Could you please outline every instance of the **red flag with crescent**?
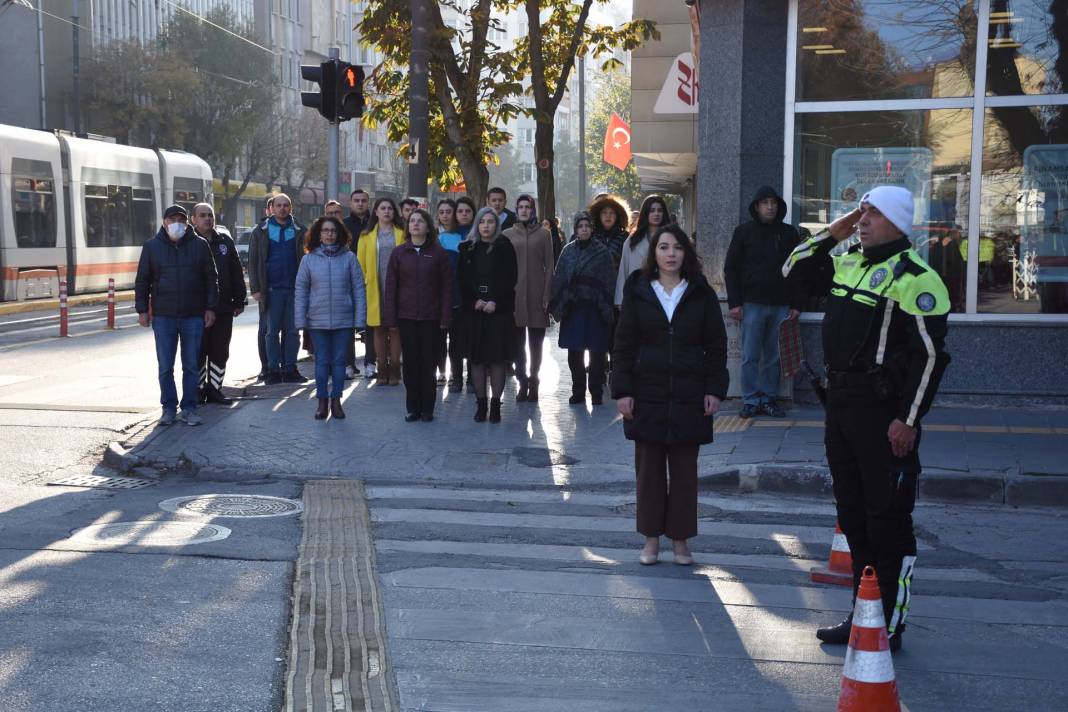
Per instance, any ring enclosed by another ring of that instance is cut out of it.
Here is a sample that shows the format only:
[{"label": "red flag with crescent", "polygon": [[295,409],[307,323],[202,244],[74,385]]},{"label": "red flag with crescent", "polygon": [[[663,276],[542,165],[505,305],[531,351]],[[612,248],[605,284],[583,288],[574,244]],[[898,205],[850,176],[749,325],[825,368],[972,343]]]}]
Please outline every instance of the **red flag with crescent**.
[{"label": "red flag with crescent", "polygon": [[613,112],[605,134],[603,158],[605,162],[620,170],[624,170],[632,159],[631,132],[629,125],[618,114]]}]

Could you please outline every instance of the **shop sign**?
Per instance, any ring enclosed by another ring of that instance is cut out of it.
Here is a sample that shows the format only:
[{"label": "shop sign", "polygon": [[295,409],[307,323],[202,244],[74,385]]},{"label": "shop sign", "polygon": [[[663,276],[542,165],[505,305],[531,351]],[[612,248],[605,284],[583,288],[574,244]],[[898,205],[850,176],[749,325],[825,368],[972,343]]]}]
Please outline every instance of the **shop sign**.
[{"label": "shop sign", "polygon": [[693,54],[689,52],[684,52],[674,59],[668,72],[653,110],[657,114],[698,114],[699,87]]}]

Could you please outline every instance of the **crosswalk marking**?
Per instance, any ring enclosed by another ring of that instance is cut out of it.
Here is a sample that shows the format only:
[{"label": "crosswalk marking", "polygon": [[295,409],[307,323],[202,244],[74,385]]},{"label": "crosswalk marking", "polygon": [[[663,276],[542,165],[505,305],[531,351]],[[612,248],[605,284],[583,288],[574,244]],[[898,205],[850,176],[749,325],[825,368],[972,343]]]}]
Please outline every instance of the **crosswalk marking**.
[{"label": "crosswalk marking", "polygon": [[[390,643],[402,709],[416,710],[638,712],[654,709],[705,709],[708,698],[717,700],[717,709],[830,709],[838,696],[843,647],[820,645],[812,633],[817,626],[842,619],[852,606],[849,588],[811,584],[808,569],[824,563],[833,533],[834,504],[819,501],[702,494],[698,500],[712,513],[698,522],[699,537],[690,541],[695,561],[689,569],[673,565],[670,542],[662,542],[660,565],[646,568],[636,562],[642,538],[635,530],[632,493],[460,488],[429,486],[376,486],[368,489]],[[1062,629],[1068,619],[1068,602],[1043,594],[1042,585],[1015,596],[1009,593],[1020,577],[965,561],[952,544],[921,544],[932,562],[917,571],[918,591],[908,655],[898,659],[898,675],[965,675],[1050,682],[1062,678],[1063,656],[1052,653],[1035,663],[1034,641],[1018,639],[1004,628],[1024,625]],[[656,680],[680,674],[674,685],[633,686],[648,669]],[[746,685],[724,691],[721,682],[748,675]],[[999,656],[981,653],[997,639]]]},{"label": "crosswalk marking", "polygon": [[[403,540],[381,539],[376,542],[377,551],[465,556],[510,558],[581,563],[618,564],[635,562],[637,547],[625,549],[608,547],[531,544],[508,544],[435,540]],[[731,575],[739,568],[768,569],[797,572],[807,576],[812,567],[823,565],[827,562],[778,555],[705,553],[694,551],[696,570],[709,569],[706,573],[717,575]],[[925,569],[923,579],[935,581],[976,581],[997,582],[995,576],[974,569]],[[669,553],[661,551],[661,560],[668,563],[671,558]]]}]

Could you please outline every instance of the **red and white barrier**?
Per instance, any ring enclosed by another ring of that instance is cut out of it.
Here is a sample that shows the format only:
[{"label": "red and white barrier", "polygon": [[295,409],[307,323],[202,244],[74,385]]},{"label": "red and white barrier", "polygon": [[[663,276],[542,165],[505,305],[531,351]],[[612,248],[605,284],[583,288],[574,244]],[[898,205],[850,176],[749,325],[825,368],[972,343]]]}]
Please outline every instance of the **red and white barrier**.
[{"label": "red and white barrier", "polygon": [[115,312],[115,282],[114,278],[108,278],[108,285],[107,310],[107,329],[116,329]]},{"label": "red and white barrier", "polygon": [[69,318],[68,307],[68,289],[66,280],[61,280],[59,284],[60,294],[60,337],[65,337],[69,336],[68,331],[68,322]]}]

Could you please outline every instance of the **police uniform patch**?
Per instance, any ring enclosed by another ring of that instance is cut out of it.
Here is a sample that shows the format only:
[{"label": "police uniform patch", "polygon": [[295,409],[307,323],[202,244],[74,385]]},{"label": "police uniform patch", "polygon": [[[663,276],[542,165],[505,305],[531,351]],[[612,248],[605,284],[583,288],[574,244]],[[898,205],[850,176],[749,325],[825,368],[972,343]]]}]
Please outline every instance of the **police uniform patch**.
[{"label": "police uniform patch", "polygon": [[869,286],[871,290],[877,289],[886,279],[888,275],[888,270],[885,268],[880,268],[871,275]]},{"label": "police uniform patch", "polygon": [[228,247],[229,246],[224,243],[217,246],[220,253],[222,256],[226,256],[228,253]]},{"label": "police uniform patch", "polygon": [[925,312],[930,312],[936,307],[936,299],[933,294],[926,292],[919,294],[916,300],[916,305],[919,310]]}]

